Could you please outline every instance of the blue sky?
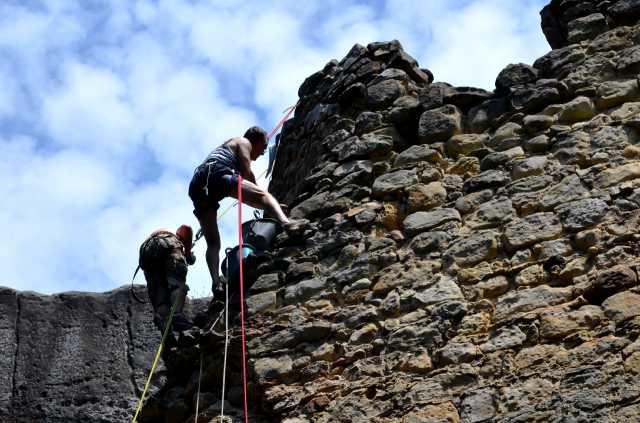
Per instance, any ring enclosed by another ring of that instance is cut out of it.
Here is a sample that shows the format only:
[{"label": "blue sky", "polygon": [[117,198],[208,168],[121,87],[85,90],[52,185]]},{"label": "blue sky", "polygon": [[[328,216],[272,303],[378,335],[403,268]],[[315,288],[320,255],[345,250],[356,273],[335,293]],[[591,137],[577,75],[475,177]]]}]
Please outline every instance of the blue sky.
[{"label": "blue sky", "polygon": [[[0,285],[48,293],[72,290],[105,291],[127,283],[136,265],[138,247],[147,234],[159,227],[174,229],[183,222],[198,227],[186,189],[193,171],[211,149],[256,123],[270,130],[286,107],[297,102],[297,89],[304,79],[333,58],[341,59],[354,44],[399,39],[407,52],[435,74],[435,80],[493,90],[496,74],[509,63],[531,63],[549,50],[539,26],[539,11],[546,2],[535,0],[483,0],[418,2],[411,0],[344,1],[288,0],[271,1],[117,0],[91,1],[39,0],[0,2],[0,194],[4,199],[0,214],[0,228],[6,240],[0,247]],[[188,276],[194,297],[208,294],[209,282],[201,243],[195,249],[198,259]],[[224,217],[221,226],[224,247],[235,245],[235,210]],[[255,164],[257,175],[267,166],[264,159]]]}]

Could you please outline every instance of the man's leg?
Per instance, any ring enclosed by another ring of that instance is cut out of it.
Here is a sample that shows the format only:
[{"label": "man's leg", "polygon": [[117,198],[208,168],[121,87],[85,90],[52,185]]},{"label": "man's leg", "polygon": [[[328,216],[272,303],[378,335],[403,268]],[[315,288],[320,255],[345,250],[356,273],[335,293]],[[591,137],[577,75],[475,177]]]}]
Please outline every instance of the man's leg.
[{"label": "man's leg", "polygon": [[154,311],[154,322],[158,328],[162,331],[170,310],[170,305],[166,302],[168,294],[165,281],[164,280],[163,274],[157,271],[151,272],[144,271],[144,273],[147,284],[147,288],[150,301]]},{"label": "man's leg", "polygon": [[182,313],[186,297],[187,291],[186,286],[183,282],[183,284],[176,286],[175,285],[171,286],[170,284],[170,296],[169,296],[172,307],[175,305],[174,313]]},{"label": "man's leg", "polygon": [[174,309],[174,313],[182,313],[188,289],[186,284],[187,268],[186,262],[183,256],[175,256],[171,255],[167,261],[166,277],[166,281],[168,289],[168,300]]},{"label": "man's leg", "polygon": [[[257,185],[249,181],[243,179],[242,184],[242,188],[243,202],[255,208],[267,211],[278,219],[283,224],[289,223],[289,220],[283,211],[275,197],[268,192]],[[228,193],[233,197],[237,199],[237,188],[234,192]]]},{"label": "man's leg", "polygon": [[212,292],[221,281],[218,273],[219,263],[220,239],[217,223],[217,209],[211,208],[204,213],[199,220],[207,245],[206,254],[206,260],[212,280]]},{"label": "man's leg", "polygon": [[169,274],[167,278],[169,293],[169,297],[172,307],[175,307],[173,319],[173,330],[182,331],[190,328],[192,324],[183,313],[183,309],[185,302],[188,289],[186,281],[182,276]]}]

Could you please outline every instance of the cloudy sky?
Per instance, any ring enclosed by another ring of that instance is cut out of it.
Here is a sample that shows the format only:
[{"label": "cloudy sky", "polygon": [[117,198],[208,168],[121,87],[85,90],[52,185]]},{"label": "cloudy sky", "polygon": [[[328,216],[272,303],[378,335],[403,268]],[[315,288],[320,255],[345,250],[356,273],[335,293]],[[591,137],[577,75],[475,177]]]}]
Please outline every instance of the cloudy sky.
[{"label": "cloudy sky", "polygon": [[[272,1],[202,0],[3,0],[0,4],[0,197],[0,228],[4,241],[0,246],[0,285],[48,293],[72,290],[107,291],[128,282],[136,266],[138,246],[150,232],[159,227],[174,229],[184,222],[198,228],[186,190],[193,170],[212,148],[256,123],[270,130],[287,106],[296,103],[299,84],[333,58],[341,59],[354,43],[399,39],[408,53],[433,72],[437,81],[493,89],[497,73],[509,63],[531,63],[549,50],[539,27],[539,12],[545,0],[373,0],[276,0]],[[192,296],[207,295],[210,284],[201,242],[195,249],[198,259],[188,276]],[[235,209],[222,219],[223,244],[235,245]],[[261,160],[256,165],[258,174],[266,166]]]}]

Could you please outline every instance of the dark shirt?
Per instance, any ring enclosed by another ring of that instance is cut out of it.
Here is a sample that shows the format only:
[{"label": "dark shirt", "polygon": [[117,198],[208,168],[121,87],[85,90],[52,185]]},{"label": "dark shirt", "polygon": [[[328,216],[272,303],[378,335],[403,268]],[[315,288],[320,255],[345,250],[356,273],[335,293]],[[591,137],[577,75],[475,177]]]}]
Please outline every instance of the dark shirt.
[{"label": "dark shirt", "polygon": [[235,153],[230,148],[227,143],[225,143],[215,149],[208,155],[203,164],[216,163],[217,167],[219,166],[226,167],[232,170],[236,173],[239,173],[240,169],[240,165],[239,160]]}]

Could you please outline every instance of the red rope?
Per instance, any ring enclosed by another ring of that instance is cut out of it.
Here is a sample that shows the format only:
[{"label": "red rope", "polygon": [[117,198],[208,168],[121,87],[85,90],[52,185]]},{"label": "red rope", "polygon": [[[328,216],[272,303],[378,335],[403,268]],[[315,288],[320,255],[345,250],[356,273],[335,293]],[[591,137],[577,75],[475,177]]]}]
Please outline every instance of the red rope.
[{"label": "red rope", "polygon": [[246,365],[245,332],[244,303],[243,263],[243,248],[242,225],[242,176],[238,175],[238,231],[239,243],[238,252],[240,284],[241,325],[242,351],[242,372],[243,386],[245,423],[248,423],[248,413],[247,390]]},{"label": "red rope", "polygon": [[[238,246],[238,250],[240,293],[241,317],[242,360],[242,376],[243,384],[244,406],[245,423],[248,423],[247,379],[246,372],[246,348],[245,329],[244,306],[244,292],[243,269],[243,248],[242,225],[242,176],[238,174],[238,190],[237,194],[238,200],[238,235],[239,241]],[[287,109],[287,113],[283,117],[267,136],[267,141],[271,138],[290,116],[296,108],[297,104]]]},{"label": "red rope", "polygon": [[267,137],[267,140],[270,140],[272,136],[273,136],[289,117],[297,107],[298,103],[290,107],[284,110],[287,112],[274,128],[270,132]]}]

